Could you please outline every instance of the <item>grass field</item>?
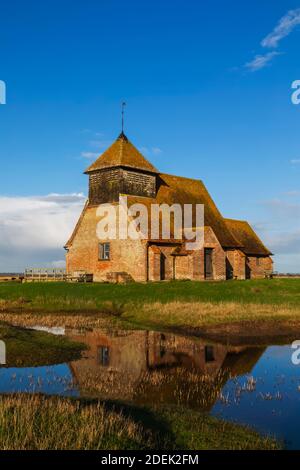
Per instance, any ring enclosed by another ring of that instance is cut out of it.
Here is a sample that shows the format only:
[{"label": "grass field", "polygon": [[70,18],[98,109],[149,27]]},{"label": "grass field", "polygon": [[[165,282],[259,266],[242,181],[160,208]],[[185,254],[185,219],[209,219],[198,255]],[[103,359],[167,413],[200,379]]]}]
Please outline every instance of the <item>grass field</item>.
[{"label": "grass field", "polygon": [[15,321],[22,313],[23,324],[34,324],[38,321],[48,325],[63,324],[67,326],[103,326],[110,324],[144,328],[200,328],[223,324],[254,322],[271,322],[300,325],[300,279],[275,279],[269,280],[234,281],[230,282],[203,282],[179,281],[147,284],[137,283],[123,285],[103,284],[28,283],[23,284],[9,283],[0,283],[0,318],[7,321]]},{"label": "grass field", "polygon": [[41,396],[15,395],[16,396],[0,397],[0,450],[75,449],[127,450],[134,449],[166,449],[170,450],[181,449],[193,450],[210,449],[276,449],[280,446],[272,439],[263,437],[244,427],[225,422],[196,411],[175,407],[166,407],[162,409],[148,409],[108,403],[104,404],[98,401],[92,401]]},{"label": "grass field", "polygon": [[23,300],[24,307],[39,308],[49,311],[59,309],[77,311],[84,309],[89,311],[101,309],[106,303],[113,300],[117,303],[150,303],[158,301],[165,304],[172,301],[191,302],[211,302],[215,303],[226,302],[237,302],[243,304],[251,303],[273,305],[288,305],[300,307],[300,279],[275,279],[269,280],[232,281],[216,282],[172,281],[171,282],[118,284],[94,283],[90,284],[78,283],[26,283],[22,284],[16,283],[0,283],[0,302]]}]

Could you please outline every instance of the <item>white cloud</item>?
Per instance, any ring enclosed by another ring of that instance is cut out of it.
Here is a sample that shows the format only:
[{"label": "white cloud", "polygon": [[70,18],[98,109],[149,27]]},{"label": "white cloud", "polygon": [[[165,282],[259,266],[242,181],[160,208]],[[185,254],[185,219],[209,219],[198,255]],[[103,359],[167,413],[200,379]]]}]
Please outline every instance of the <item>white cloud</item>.
[{"label": "white cloud", "polygon": [[56,268],[64,268],[66,267],[66,263],[65,258],[64,260],[60,260],[54,261],[51,262],[51,267]]},{"label": "white cloud", "polygon": [[291,162],[289,163],[294,164],[300,164],[300,159],[293,159],[289,161]]},{"label": "white cloud", "polygon": [[[300,193],[299,191],[291,191],[285,193],[284,197],[264,201],[260,204],[264,207],[266,214],[265,218],[269,223],[260,227],[257,231],[266,245],[275,255],[275,270],[282,272],[300,272],[300,201],[297,197]],[[291,199],[291,195],[295,196]]]},{"label": "white cloud", "polygon": [[296,222],[298,225],[298,220],[300,220],[300,203],[287,201],[279,199],[272,199],[263,203],[264,205],[272,216],[273,220],[277,225],[279,220],[284,228],[286,225],[286,220],[290,218],[290,224],[291,230],[295,225]]},{"label": "white cloud", "polygon": [[81,130],[81,134],[90,134],[96,137],[102,137],[105,135],[101,132],[95,132],[92,130],[88,128],[86,128]]},{"label": "white cloud", "polygon": [[296,8],[298,9],[291,10],[285,15],[280,19],[278,24],[271,33],[264,38],[261,43],[262,47],[274,48],[278,47],[279,43],[283,38],[287,36],[293,31],[296,26],[300,24],[300,8]]},{"label": "white cloud", "polygon": [[147,156],[155,155],[159,155],[163,153],[163,151],[158,147],[147,147],[143,146],[139,148],[139,151],[143,154]]},{"label": "white cloud", "polygon": [[[270,248],[274,251],[277,255],[288,254],[300,255],[300,229],[291,232],[281,231],[275,234],[270,238],[269,243]],[[300,264],[298,268],[300,270]]]},{"label": "white cloud", "polygon": [[96,139],[98,140],[90,140],[89,143],[90,146],[101,149],[105,149],[112,145],[113,142],[109,140],[100,140]]},{"label": "white cloud", "polygon": [[162,153],[162,150],[158,147],[153,147],[152,150],[153,154],[158,155]]},{"label": "white cloud", "polygon": [[95,152],[82,152],[81,155],[81,157],[88,159],[97,159],[95,158],[99,157],[99,153]]},{"label": "white cloud", "polygon": [[88,145],[91,147],[98,149],[98,151],[92,151],[88,150],[81,152],[81,157],[87,159],[95,159],[99,157],[103,150],[104,150],[111,146],[112,142],[113,141],[101,139],[105,135],[101,132],[94,132],[89,129],[87,129],[83,132],[91,134],[90,138],[92,139],[88,141]]},{"label": "white cloud", "polygon": [[[276,49],[279,45],[280,41],[287,36],[294,30],[296,26],[300,24],[300,8],[296,8],[298,9],[291,10],[279,20],[279,22],[272,32],[267,35],[261,42],[261,46],[264,48],[271,48]],[[280,55],[281,53],[276,51],[272,51],[264,54],[259,54],[255,56],[253,60],[245,64],[245,68],[253,72],[260,70],[264,68],[271,63],[274,57]]]},{"label": "white cloud", "polygon": [[285,195],[293,197],[298,196],[300,196],[300,190],[292,190],[290,191],[286,191],[288,192],[284,193]]},{"label": "white cloud", "polygon": [[256,55],[253,60],[245,64],[245,67],[253,72],[261,69],[265,67],[270,64],[274,57],[275,57],[282,54],[276,51],[274,51],[263,55]]},{"label": "white cloud", "polygon": [[26,267],[35,266],[39,267],[50,266],[61,261],[64,257],[64,246],[72,231],[84,204],[85,197],[82,193],[66,194],[58,194],[54,193],[43,196],[13,197],[0,196],[0,272],[15,271],[22,271]]}]

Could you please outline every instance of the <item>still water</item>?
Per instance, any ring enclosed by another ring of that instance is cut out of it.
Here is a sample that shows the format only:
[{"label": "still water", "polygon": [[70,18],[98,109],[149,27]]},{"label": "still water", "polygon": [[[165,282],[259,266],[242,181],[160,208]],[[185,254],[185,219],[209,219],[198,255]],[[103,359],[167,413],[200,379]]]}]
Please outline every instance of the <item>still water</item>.
[{"label": "still water", "polygon": [[79,360],[52,366],[28,367],[24,368],[0,366],[0,393],[13,393],[17,392],[53,394],[67,396],[79,396],[98,397],[102,399],[120,400],[138,404],[178,404],[204,411],[224,419],[248,425],[265,434],[273,435],[284,441],[286,449],[300,449],[300,367],[293,364],[291,358],[294,351],[291,347],[291,343],[284,345],[269,344],[263,345],[231,345],[228,339],[223,344],[206,340],[149,331],[96,330],[92,331],[81,331],[60,329],[50,331],[55,334],[64,334],[72,339],[86,344],[88,348]]}]

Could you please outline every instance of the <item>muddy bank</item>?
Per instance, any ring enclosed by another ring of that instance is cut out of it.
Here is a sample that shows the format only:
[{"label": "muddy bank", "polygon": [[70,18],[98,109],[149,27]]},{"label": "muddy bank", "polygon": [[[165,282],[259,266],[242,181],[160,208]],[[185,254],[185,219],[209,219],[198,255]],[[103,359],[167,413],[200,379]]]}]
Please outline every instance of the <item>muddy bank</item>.
[{"label": "muddy bank", "polygon": [[150,321],[141,323],[137,322],[133,322],[131,318],[126,318],[120,317],[104,312],[99,312],[96,314],[90,314],[86,313],[80,314],[69,312],[63,314],[59,312],[53,313],[32,313],[27,311],[22,313],[18,312],[10,313],[0,312],[0,321],[18,326],[29,327],[40,325],[51,327],[62,326],[72,328],[82,328],[87,329],[111,327],[127,329],[146,330],[150,329],[163,332],[168,332],[181,335],[205,338],[212,342],[235,345],[264,346],[271,344],[287,344],[300,337],[300,320],[282,319],[250,320],[245,320],[212,324],[200,326],[184,326],[168,325],[164,322],[155,322]]},{"label": "muddy bank", "polygon": [[266,321],[237,322],[228,324],[222,324],[204,327],[172,328],[172,331],[182,334],[205,338],[213,342],[225,344],[237,345],[258,345],[265,346],[271,344],[283,345],[294,341],[296,337],[300,337],[300,322],[273,321],[270,320]]}]

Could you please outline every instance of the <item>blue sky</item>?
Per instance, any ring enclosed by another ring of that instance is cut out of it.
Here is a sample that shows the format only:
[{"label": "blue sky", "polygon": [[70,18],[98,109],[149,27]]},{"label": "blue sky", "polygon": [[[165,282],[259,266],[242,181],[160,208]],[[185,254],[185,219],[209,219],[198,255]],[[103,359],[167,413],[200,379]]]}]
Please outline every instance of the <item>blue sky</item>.
[{"label": "blue sky", "polygon": [[300,145],[299,141],[300,107],[291,103],[291,83],[300,78],[299,46],[300,40],[300,1],[277,0],[223,1],[208,2],[195,0],[57,1],[12,0],[1,4],[0,60],[0,77],[7,85],[7,104],[0,106],[0,271],[20,270],[29,265],[60,265],[64,257],[62,246],[69,234],[87,192],[87,178],[82,172],[120,133],[120,104],[123,99],[127,101],[125,131],[129,138],[161,171],[202,179],[225,217],[248,219],[276,254],[276,270],[300,272]]}]

